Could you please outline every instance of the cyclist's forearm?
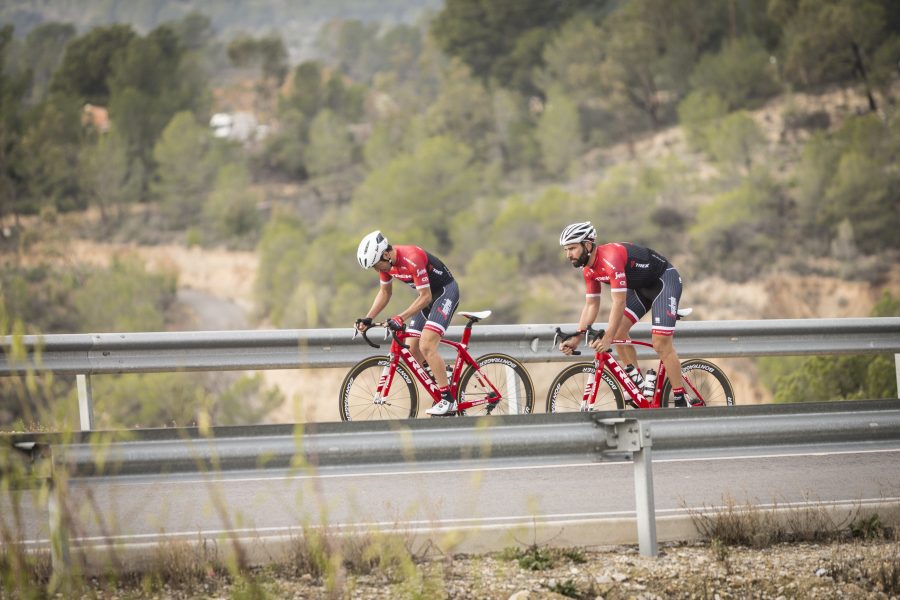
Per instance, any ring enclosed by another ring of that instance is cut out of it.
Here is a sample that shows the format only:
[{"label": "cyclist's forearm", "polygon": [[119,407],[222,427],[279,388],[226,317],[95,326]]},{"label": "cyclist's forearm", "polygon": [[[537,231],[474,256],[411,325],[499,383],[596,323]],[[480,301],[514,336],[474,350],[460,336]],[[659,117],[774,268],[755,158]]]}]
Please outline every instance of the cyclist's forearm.
[{"label": "cyclist's forearm", "polygon": [[579,323],[579,329],[588,329],[596,320],[599,312],[600,304],[599,300],[597,300],[590,298],[585,303]]},{"label": "cyclist's forearm", "polygon": [[587,330],[596,320],[599,310],[600,302],[589,299],[583,308],[579,323],[579,330]]},{"label": "cyclist's forearm", "polygon": [[377,294],[372,306],[366,315],[367,318],[373,318],[379,314],[387,305],[389,303],[391,296],[391,292],[382,287]]},{"label": "cyclist's forearm", "polygon": [[606,331],[604,337],[604,341],[608,342],[614,339],[615,333],[618,331],[624,317],[624,311],[626,303],[626,293],[612,293],[612,303]]}]

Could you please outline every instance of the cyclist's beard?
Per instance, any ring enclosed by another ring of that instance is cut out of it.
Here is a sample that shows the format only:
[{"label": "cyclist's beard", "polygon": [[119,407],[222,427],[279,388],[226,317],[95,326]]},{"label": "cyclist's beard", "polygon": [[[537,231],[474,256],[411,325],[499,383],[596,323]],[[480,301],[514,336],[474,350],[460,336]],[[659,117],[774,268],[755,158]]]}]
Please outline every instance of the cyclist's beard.
[{"label": "cyclist's beard", "polygon": [[586,266],[589,258],[590,253],[589,253],[586,248],[582,243],[582,248],[583,252],[581,256],[576,260],[572,261],[573,268],[582,268]]}]

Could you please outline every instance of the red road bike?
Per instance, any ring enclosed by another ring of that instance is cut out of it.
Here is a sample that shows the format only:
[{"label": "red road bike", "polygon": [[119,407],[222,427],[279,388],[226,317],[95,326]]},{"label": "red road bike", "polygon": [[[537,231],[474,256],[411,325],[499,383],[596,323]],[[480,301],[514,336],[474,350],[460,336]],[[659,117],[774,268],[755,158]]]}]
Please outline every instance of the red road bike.
[{"label": "red road bike", "polygon": [[[387,322],[372,323],[372,327],[385,327],[392,337],[389,355],[368,357],[355,365],[346,376],[340,389],[339,398],[340,417],[343,421],[406,418],[416,418],[418,410],[417,380],[435,404],[440,401],[440,392],[433,378],[411,353],[404,340],[420,334],[389,328]],[[441,339],[440,344],[454,348],[457,356],[451,372],[447,372],[452,395],[458,402],[457,415],[523,414],[532,412],[534,401],[533,383],[525,367],[517,360],[505,354],[493,353],[473,359],[468,351],[472,328],[475,323],[489,316],[492,311],[456,313],[468,319],[460,342]],[[371,347],[380,348],[363,333],[362,337]]]},{"label": "red road bike", "polygon": [[[568,366],[556,376],[549,389],[546,406],[547,412],[595,411],[624,409],[628,406],[639,409],[668,407],[673,404],[671,384],[667,378],[664,364],[659,360],[656,381],[652,392],[641,390],[627,374],[611,352],[596,352],[592,362],[581,362]],[[705,359],[691,359],[682,362],[681,367],[687,394],[701,401],[706,406],[734,405],[734,394],[730,381],[720,368]],[[653,348],[651,343],[629,339],[612,341],[612,345],[628,344]],[[555,347],[558,339],[565,341],[577,334],[567,334],[556,328]],[[589,328],[588,337],[590,341],[601,338],[605,332]]]}]

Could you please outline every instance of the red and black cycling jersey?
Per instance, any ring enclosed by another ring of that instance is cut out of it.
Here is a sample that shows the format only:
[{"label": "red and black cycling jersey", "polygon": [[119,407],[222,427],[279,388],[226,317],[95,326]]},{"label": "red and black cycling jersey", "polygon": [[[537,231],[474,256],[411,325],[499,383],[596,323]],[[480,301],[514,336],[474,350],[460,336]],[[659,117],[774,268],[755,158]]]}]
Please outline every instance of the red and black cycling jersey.
[{"label": "red and black cycling jersey", "polygon": [[417,246],[409,245],[405,246],[393,246],[396,254],[394,263],[389,271],[380,273],[381,284],[385,284],[395,278],[415,289],[430,287],[433,295],[436,298],[444,287],[454,279],[451,273],[441,260]]},{"label": "red and black cycling jersey", "polygon": [[591,296],[599,295],[601,290],[600,283],[609,283],[612,292],[623,292],[629,289],[643,289],[657,286],[662,275],[670,265],[666,258],[649,248],[630,243],[609,243],[598,246],[594,261],[582,269],[586,285],[586,295]]}]

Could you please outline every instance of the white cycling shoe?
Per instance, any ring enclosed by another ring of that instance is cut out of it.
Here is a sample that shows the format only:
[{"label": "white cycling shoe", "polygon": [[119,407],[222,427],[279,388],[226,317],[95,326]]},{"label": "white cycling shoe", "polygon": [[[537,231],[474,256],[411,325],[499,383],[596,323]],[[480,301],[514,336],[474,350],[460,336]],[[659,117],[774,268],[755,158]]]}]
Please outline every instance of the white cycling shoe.
[{"label": "white cycling shoe", "polygon": [[455,400],[451,402],[443,398],[442,400],[424,412],[432,416],[453,416],[457,411],[457,403]]}]

